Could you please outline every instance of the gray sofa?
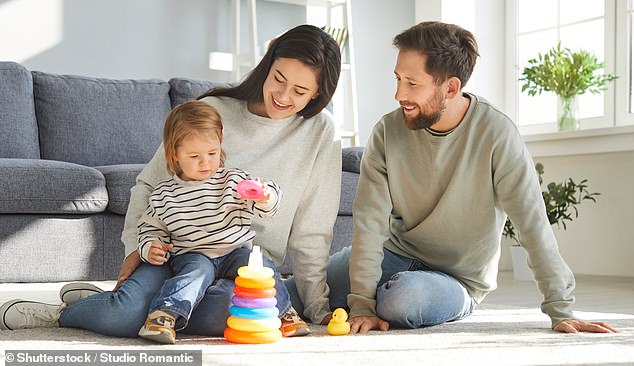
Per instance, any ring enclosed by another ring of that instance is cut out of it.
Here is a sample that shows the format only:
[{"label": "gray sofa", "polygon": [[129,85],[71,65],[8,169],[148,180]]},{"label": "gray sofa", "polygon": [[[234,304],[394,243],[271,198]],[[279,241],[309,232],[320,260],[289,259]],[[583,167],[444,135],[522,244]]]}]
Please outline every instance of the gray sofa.
[{"label": "gray sofa", "polygon": [[[160,143],[164,118],[172,106],[196,97],[217,84],[209,81],[175,78],[168,80],[113,80],[30,71],[17,63],[0,61],[0,199],[0,282],[41,282],[116,279],[125,252],[120,238],[129,199],[129,193],[139,172],[150,159]],[[361,148],[343,148],[342,194],[331,253],[350,243],[352,230],[351,210],[358,177]],[[284,274],[292,271],[288,257],[281,269]]]}]

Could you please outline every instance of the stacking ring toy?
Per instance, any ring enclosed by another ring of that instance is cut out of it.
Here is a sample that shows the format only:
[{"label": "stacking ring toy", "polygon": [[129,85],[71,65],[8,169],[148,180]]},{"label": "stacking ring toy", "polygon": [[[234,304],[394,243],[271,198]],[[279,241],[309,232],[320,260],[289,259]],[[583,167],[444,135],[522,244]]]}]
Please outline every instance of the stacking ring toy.
[{"label": "stacking ring toy", "polygon": [[281,339],[282,335],[279,330],[259,332],[245,332],[229,328],[226,328],[224,332],[224,337],[229,341],[235,343],[250,344],[254,344],[273,343]]},{"label": "stacking ring toy", "polygon": [[[277,306],[277,301],[275,297],[251,298],[246,297],[234,296],[231,301],[235,305],[240,307],[253,309],[264,308],[269,308]],[[278,314],[274,315],[277,316]]]},{"label": "stacking ring toy", "polygon": [[240,277],[254,279],[266,279],[274,277],[274,272],[271,268],[267,267],[255,268],[248,266],[241,266],[238,270],[238,274]]},{"label": "stacking ring toy", "polygon": [[247,319],[241,318],[234,316],[230,316],[227,320],[228,327],[237,330],[245,331],[250,332],[261,332],[277,330],[281,327],[281,320],[277,317],[265,319]]},{"label": "stacking ring toy", "polygon": [[275,285],[275,280],[272,278],[260,279],[244,278],[239,276],[235,278],[235,284],[241,287],[253,289],[260,289],[273,288]]},{"label": "stacking ring toy", "polygon": [[262,183],[252,180],[247,179],[242,181],[237,184],[236,188],[241,197],[247,199],[256,200],[263,197],[263,191],[264,187],[263,187]]},{"label": "stacking ring toy", "polygon": [[234,295],[245,298],[257,298],[272,297],[276,296],[276,288],[260,288],[262,289],[247,288],[239,286],[234,286]]},{"label": "stacking ring toy", "polygon": [[276,307],[260,308],[248,308],[237,306],[230,306],[230,314],[240,318],[249,319],[263,319],[276,317],[279,315],[279,311]]}]

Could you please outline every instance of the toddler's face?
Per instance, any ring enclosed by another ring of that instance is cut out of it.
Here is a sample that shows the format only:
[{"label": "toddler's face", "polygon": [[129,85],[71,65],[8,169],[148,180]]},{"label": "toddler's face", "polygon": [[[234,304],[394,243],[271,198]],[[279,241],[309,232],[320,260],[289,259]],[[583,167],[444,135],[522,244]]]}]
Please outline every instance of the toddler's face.
[{"label": "toddler's face", "polygon": [[199,181],[207,179],[215,173],[220,166],[221,146],[219,139],[214,133],[203,134],[199,133],[193,133],[186,136],[176,148],[176,159],[182,171],[180,178],[186,181]]}]

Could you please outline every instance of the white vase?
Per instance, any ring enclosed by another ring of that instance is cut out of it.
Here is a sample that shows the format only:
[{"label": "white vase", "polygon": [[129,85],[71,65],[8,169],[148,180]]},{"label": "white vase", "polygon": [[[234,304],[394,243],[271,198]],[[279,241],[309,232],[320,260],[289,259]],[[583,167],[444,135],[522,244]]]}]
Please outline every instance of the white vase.
[{"label": "white vase", "polygon": [[520,281],[528,281],[533,280],[533,276],[527,262],[527,254],[525,250],[521,247],[513,244],[510,248],[513,266],[514,275],[514,279]]}]

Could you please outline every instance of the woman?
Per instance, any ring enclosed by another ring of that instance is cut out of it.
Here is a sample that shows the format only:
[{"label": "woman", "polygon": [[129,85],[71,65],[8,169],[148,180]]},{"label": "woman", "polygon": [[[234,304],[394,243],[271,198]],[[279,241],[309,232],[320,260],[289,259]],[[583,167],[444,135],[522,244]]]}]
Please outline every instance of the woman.
[{"label": "woman", "polygon": [[[340,142],[334,140],[334,126],[331,115],[323,111],[334,93],[340,73],[340,51],[334,39],[317,27],[301,24],[272,41],[266,54],[244,81],[234,87],[213,89],[198,98],[217,108],[225,123],[224,140],[228,167],[240,167],[261,178],[275,180],[284,192],[277,216],[264,222],[254,220],[252,227],[257,234],[254,244],[261,246],[266,256],[281,264],[287,251],[291,257],[299,296],[304,306],[303,314],[315,323],[324,323],[329,319],[328,290],[326,282],[326,269],[332,232],[339,202],[341,158]],[[134,337],[144,322],[150,302],[160,287],[172,274],[168,267],[141,263],[138,252],[137,223],[148,204],[148,197],[158,183],[169,178],[162,145],[137,178],[137,184],[132,189],[122,238],[127,253],[114,292],[103,292],[95,287],[70,284],[80,295],[74,298],[63,298],[64,304],[55,306],[25,301],[6,302],[0,310],[4,320],[0,328],[15,329],[35,326],[57,326],[84,328],[108,335]],[[217,280],[208,289],[204,297],[192,313],[184,333],[221,336],[224,330],[234,283],[230,280]],[[307,328],[294,311],[283,319],[283,331],[287,336],[307,334]],[[25,319],[24,314],[40,314],[39,319]]]}]

